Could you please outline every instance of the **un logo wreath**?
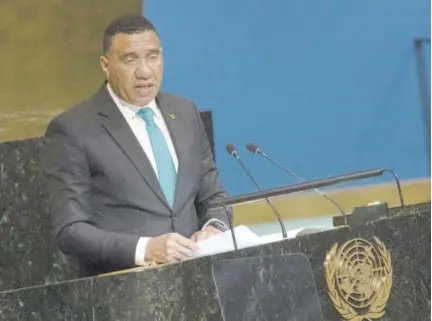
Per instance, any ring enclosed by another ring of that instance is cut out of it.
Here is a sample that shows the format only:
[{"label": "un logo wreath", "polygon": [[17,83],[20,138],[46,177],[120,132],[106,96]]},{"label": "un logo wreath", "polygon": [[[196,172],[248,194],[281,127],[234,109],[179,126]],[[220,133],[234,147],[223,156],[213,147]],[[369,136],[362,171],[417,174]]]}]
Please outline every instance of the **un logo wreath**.
[{"label": "un logo wreath", "polygon": [[378,238],[374,237],[376,246],[365,240],[359,238],[348,241],[338,249],[338,244],[334,244],[327,255],[324,264],[326,281],[329,289],[329,295],[336,309],[344,319],[351,321],[373,320],[382,317],[385,313],[385,307],[390,295],[392,284],[392,272],[391,257],[385,246]]}]

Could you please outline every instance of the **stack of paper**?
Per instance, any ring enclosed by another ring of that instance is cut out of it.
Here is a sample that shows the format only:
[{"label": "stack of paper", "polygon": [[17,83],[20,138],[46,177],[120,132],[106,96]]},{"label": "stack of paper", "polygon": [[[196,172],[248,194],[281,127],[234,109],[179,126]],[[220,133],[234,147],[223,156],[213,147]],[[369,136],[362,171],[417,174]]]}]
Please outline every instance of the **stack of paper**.
[{"label": "stack of paper", "polygon": [[[193,257],[197,257],[219,253],[234,250],[234,246],[231,231],[229,230],[202,241],[197,242],[198,250],[195,251]],[[241,225],[234,228],[235,238],[236,236],[237,245],[239,249],[244,247],[253,246],[261,244],[261,240],[259,236],[254,233],[244,225]]]},{"label": "stack of paper", "polygon": [[[198,249],[193,254],[193,258],[226,252],[234,250],[234,246],[231,231],[227,231],[197,243]],[[261,237],[254,233],[244,225],[241,225],[234,228],[234,231],[237,243],[238,249],[274,242],[282,241],[282,233],[277,233],[266,235]],[[287,231],[287,238],[293,238],[302,235],[319,232],[332,229],[332,227],[327,227],[322,226],[318,227],[308,227]]]}]

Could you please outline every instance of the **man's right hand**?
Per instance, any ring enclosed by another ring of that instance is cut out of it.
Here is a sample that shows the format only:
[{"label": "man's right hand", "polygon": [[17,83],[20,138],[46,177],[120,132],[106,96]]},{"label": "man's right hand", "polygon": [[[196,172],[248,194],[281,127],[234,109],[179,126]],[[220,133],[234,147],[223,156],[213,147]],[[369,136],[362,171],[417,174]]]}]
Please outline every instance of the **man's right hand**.
[{"label": "man's right hand", "polygon": [[191,253],[197,249],[196,243],[191,240],[184,237],[177,233],[167,233],[150,239],[147,244],[145,254],[145,261],[154,261],[158,263],[168,263],[180,261],[188,258],[193,254]]}]

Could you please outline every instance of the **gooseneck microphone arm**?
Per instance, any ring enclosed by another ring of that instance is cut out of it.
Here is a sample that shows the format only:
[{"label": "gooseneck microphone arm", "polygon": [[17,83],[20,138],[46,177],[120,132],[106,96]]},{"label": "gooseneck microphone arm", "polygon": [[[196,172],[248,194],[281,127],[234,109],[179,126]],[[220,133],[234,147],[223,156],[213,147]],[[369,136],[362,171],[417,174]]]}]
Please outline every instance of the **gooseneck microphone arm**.
[{"label": "gooseneck microphone arm", "polygon": [[220,206],[223,207],[226,213],[230,229],[232,239],[234,248],[235,251],[239,250],[238,249],[237,242],[234,230],[233,223],[231,216],[227,207],[222,203],[220,203]]},{"label": "gooseneck microphone arm", "polygon": [[271,197],[309,190],[338,184],[338,183],[368,178],[380,176],[384,173],[384,169],[376,169],[372,170],[368,170],[330,177],[329,178],[313,180],[298,184],[278,188],[270,189],[260,192],[251,193],[235,196],[222,198],[217,200],[209,201],[211,207],[219,207],[222,202],[227,206],[238,204],[261,199],[268,197]]},{"label": "gooseneck microphone arm", "polygon": [[[293,176],[301,182],[305,182],[306,180],[302,178],[272,158],[261,151],[259,147],[254,144],[250,143],[249,142],[246,146],[247,150],[254,154],[257,154],[262,156],[275,165],[287,173]],[[339,204],[330,197],[325,193],[316,188],[315,187],[314,191],[322,196],[332,203],[335,207],[336,206],[342,215],[343,216],[345,225],[348,226],[348,224],[346,214]]]},{"label": "gooseneck microphone arm", "polygon": [[[249,143],[245,147],[252,153],[261,155],[267,159],[274,164],[303,182],[306,181],[300,177],[267,155],[263,152],[255,144]],[[396,185],[401,206],[403,210],[405,205],[402,191],[399,179],[397,175],[393,171],[389,169],[382,169],[381,176],[383,172],[389,172],[393,177]],[[333,203],[343,214],[345,213],[339,205],[327,195],[323,193],[317,189],[313,189],[319,193]],[[346,216],[345,218],[345,224],[346,222]]]},{"label": "gooseneck microphone arm", "polygon": [[[234,146],[232,144],[228,144],[226,148],[227,151],[229,155],[234,157],[241,166],[242,168],[249,178],[253,183],[257,189],[258,191],[262,192],[262,190],[242,161],[238,155],[236,150]],[[274,205],[267,196],[265,199],[267,203],[270,207],[277,218],[281,227],[282,234],[283,238],[287,238],[287,233],[283,222],[279,212],[278,211]]]},{"label": "gooseneck microphone arm", "polygon": [[397,176],[393,171],[388,169],[385,169],[382,171],[391,173],[394,179],[397,186],[397,188],[401,205],[402,209],[404,209],[404,201],[402,191],[400,184],[399,178]]}]

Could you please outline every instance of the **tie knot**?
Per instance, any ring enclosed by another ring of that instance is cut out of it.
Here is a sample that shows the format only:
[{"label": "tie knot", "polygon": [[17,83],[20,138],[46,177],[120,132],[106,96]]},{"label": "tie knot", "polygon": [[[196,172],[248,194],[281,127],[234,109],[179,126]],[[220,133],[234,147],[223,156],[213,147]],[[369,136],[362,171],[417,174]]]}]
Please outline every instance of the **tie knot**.
[{"label": "tie knot", "polygon": [[146,123],[149,123],[154,122],[154,113],[152,109],[148,107],[144,107],[146,108],[141,108],[137,113],[137,115],[144,119]]}]

